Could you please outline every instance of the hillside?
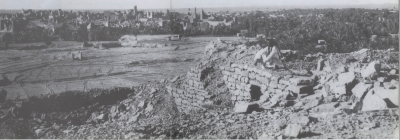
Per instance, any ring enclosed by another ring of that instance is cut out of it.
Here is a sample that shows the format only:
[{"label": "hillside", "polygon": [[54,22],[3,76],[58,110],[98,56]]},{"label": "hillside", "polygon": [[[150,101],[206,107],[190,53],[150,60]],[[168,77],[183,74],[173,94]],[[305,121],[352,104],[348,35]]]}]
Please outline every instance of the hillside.
[{"label": "hillside", "polygon": [[398,52],[380,51],[374,52],[374,58],[380,62],[368,60],[369,50],[364,49],[356,52],[339,54],[314,54],[306,57],[286,55],[286,69],[263,69],[259,66],[252,65],[254,54],[261,48],[257,45],[247,46],[241,43],[226,41],[216,41],[207,45],[202,59],[186,73],[171,79],[166,79],[128,88],[116,88],[107,90],[93,89],[86,92],[80,91],[68,91],[60,94],[37,97],[31,97],[27,100],[20,103],[8,102],[0,106],[4,110],[9,110],[0,118],[0,138],[42,138],[83,139],[145,139],[188,138],[203,139],[243,139],[320,138],[395,138],[394,132],[398,132],[398,61],[389,56],[399,56]]}]

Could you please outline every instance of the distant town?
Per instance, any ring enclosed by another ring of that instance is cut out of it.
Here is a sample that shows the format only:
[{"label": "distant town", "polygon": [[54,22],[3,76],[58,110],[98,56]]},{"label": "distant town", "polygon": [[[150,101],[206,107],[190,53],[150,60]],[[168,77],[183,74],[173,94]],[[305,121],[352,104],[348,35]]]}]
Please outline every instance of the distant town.
[{"label": "distant town", "polygon": [[[180,34],[186,36],[204,35],[221,36],[239,36],[256,37],[271,36],[275,38],[280,39],[284,48],[293,48],[297,44],[303,46],[309,45],[314,46],[317,40],[323,39],[330,43],[342,46],[351,45],[356,45],[349,42],[359,41],[363,39],[368,38],[372,35],[377,35],[381,37],[396,36],[398,32],[398,9],[358,9],[354,8],[338,9],[294,9],[271,11],[262,11],[258,10],[237,12],[232,11],[208,12],[195,7],[187,9],[187,12],[173,12],[167,9],[163,11],[148,11],[140,10],[135,5],[133,9],[98,12],[79,11],[51,10],[43,10],[21,9],[21,11],[11,14],[0,14],[0,36],[3,36],[2,42],[7,44],[10,43],[27,43],[31,42],[60,40],[69,41],[116,41],[123,35],[129,34],[136,35],[144,34],[148,35],[165,34]],[[9,33],[8,37],[3,38],[6,33]],[[388,43],[394,45],[393,41]]]}]

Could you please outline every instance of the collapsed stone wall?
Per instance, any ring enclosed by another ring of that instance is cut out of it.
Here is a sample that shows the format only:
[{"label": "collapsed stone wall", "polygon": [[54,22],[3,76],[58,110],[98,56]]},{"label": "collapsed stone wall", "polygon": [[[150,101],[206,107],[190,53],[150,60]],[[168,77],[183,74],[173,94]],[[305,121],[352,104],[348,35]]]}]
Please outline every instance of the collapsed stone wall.
[{"label": "collapsed stone wall", "polygon": [[[313,76],[309,77],[305,76],[301,76],[293,77],[293,75],[287,75],[283,76],[279,75],[274,75],[270,72],[268,70],[264,70],[253,67],[249,67],[248,65],[236,64],[232,64],[229,66],[221,66],[223,76],[223,80],[227,86],[232,96],[231,100],[235,105],[236,109],[240,108],[240,104],[247,104],[253,101],[265,100],[271,96],[282,94],[292,94],[299,97],[299,94],[312,94],[312,88],[315,84],[316,79]],[[245,110],[235,110],[237,112],[245,112],[248,110],[244,109]]]},{"label": "collapsed stone wall", "polygon": [[[327,59],[317,58],[311,62],[316,64],[316,69],[309,70],[297,69],[282,69],[278,70],[270,69],[263,69],[257,66],[249,65],[252,61],[252,58],[258,47],[240,45],[236,46],[232,46],[226,43],[210,43],[214,51],[206,53],[203,59],[206,63],[201,62],[193,68],[185,75],[179,78],[183,81],[177,82],[172,81],[174,84],[167,87],[169,92],[173,96],[180,111],[185,111],[193,109],[204,109],[204,105],[215,105],[216,101],[212,98],[219,98],[223,94],[227,94],[229,99],[224,99],[232,103],[234,112],[241,113],[250,112],[258,108],[269,109],[289,108],[293,109],[308,110],[323,105],[327,106],[334,105],[332,110],[363,111],[384,109],[387,108],[394,108],[398,106],[397,96],[398,82],[398,68],[389,65],[375,66],[375,62],[368,63],[364,62],[364,55],[354,53],[344,54],[319,54]],[[211,68],[215,77],[208,80],[203,80]],[[288,65],[300,65],[304,63],[297,60],[285,62]],[[340,107],[336,106],[340,103]]]},{"label": "collapsed stone wall", "polygon": [[182,111],[196,110],[205,109],[201,106],[205,105],[209,104],[209,105],[213,103],[211,99],[212,99],[213,95],[209,94],[211,93],[205,89],[207,85],[205,84],[203,80],[204,78],[212,67],[204,65],[201,63],[195,67],[190,69],[190,71],[188,71],[181,87],[176,87],[168,86],[166,87],[168,92],[169,93],[174,97],[175,101],[176,104],[179,110]]}]

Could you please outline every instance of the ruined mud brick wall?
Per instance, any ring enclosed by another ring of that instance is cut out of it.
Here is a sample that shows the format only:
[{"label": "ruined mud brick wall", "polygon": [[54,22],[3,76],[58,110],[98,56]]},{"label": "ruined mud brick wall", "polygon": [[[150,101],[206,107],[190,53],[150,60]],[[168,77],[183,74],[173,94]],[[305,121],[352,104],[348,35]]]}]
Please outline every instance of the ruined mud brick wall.
[{"label": "ruined mud brick wall", "polygon": [[205,89],[206,85],[203,81],[206,76],[207,76],[208,72],[213,67],[203,65],[203,63],[200,63],[200,64],[191,69],[187,73],[183,83],[180,87],[167,86],[167,91],[175,98],[175,102],[177,106],[180,111],[185,111],[203,109],[202,105],[208,104],[212,104],[211,98],[214,97]]},{"label": "ruined mud brick wall", "polygon": [[248,65],[238,64],[232,64],[229,66],[221,66],[220,68],[222,71],[223,76],[223,80],[227,86],[232,96],[231,100],[235,104],[239,102],[247,102],[260,100],[260,96],[264,95],[268,96],[272,96],[278,94],[290,93],[299,94],[306,94],[312,91],[312,86],[315,85],[315,77],[295,77],[291,75],[280,75],[269,72],[269,70],[263,70],[253,67],[249,67]]}]

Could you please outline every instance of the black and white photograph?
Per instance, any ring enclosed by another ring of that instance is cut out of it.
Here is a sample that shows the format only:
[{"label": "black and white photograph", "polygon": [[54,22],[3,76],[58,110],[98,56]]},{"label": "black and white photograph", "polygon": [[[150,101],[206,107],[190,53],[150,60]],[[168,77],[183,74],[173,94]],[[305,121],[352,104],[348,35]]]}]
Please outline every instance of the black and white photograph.
[{"label": "black and white photograph", "polygon": [[393,0],[110,0],[0,0],[0,139],[258,139],[262,140],[277,139],[399,139],[399,0]]}]

